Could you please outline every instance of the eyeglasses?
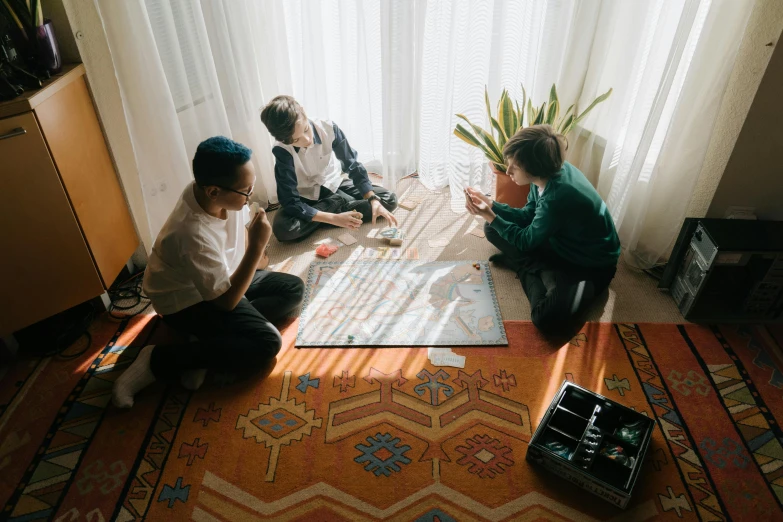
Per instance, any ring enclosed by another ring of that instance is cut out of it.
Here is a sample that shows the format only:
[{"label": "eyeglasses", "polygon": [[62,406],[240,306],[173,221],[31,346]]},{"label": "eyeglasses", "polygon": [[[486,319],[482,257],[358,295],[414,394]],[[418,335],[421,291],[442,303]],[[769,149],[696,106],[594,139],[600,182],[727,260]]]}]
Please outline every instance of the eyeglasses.
[{"label": "eyeglasses", "polygon": [[231,188],[220,186],[218,186],[218,188],[239,194],[247,198],[251,197],[254,191],[254,187],[251,187],[251,190],[247,193],[236,190]]}]

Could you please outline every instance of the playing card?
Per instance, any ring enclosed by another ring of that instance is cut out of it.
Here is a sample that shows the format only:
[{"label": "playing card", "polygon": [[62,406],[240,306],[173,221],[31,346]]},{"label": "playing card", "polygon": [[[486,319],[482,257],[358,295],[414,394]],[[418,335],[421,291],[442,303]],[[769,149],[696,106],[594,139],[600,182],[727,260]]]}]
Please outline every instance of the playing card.
[{"label": "playing card", "polygon": [[344,245],[349,246],[357,242],[357,240],[351,235],[347,233],[341,235],[336,238],[344,244]]},{"label": "playing card", "polygon": [[465,356],[461,356],[456,354],[450,353],[452,354],[438,354],[434,355],[431,359],[431,363],[435,366],[447,366],[459,368],[465,368]]}]

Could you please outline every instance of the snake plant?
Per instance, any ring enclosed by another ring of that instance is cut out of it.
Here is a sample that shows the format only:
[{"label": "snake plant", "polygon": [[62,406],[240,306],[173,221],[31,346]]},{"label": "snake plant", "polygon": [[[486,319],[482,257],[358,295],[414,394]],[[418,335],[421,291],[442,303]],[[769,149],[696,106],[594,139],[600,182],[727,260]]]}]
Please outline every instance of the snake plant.
[{"label": "snake plant", "polygon": [[527,117],[527,126],[539,124],[550,124],[556,132],[566,136],[594,107],[608,98],[612,92],[611,88],[605,93],[597,97],[583,112],[579,113],[576,104],[572,104],[561,116],[556,86],[552,84],[549,99],[539,107],[534,105],[527,95],[522,85],[523,98],[521,107],[516,100],[512,101],[507,89],[503,90],[497,105],[497,117],[493,116],[487,90],[485,86],[485,102],[487,115],[491,124],[489,132],[470,122],[468,118],[462,114],[455,115],[469,124],[470,130],[461,124],[457,124],[453,134],[470,145],[478,147],[499,171],[506,172],[502,150],[507,141],[521,128],[525,127],[525,117]]}]

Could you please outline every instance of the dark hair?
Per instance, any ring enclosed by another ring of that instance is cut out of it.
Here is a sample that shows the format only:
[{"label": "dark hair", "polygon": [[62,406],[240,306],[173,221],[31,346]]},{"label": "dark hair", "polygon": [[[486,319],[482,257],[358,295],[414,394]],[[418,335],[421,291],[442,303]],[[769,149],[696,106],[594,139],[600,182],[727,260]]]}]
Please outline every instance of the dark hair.
[{"label": "dark hair", "polygon": [[303,108],[293,97],[285,95],[281,95],[272,99],[263,109],[261,113],[261,120],[271,135],[280,142],[288,144],[291,140],[295,131],[295,127],[297,120],[301,117],[307,118]]},{"label": "dark hair", "polygon": [[236,180],[237,167],[243,165],[251,159],[252,151],[247,147],[224,136],[216,136],[201,142],[198,146],[192,162],[193,172],[197,185],[202,187],[211,186],[231,186]]},{"label": "dark hair", "polygon": [[515,164],[523,168],[534,177],[548,178],[556,175],[563,166],[565,152],[567,145],[565,137],[554,132],[550,125],[540,124],[521,129],[508,140],[503,149],[504,160],[513,159]]}]

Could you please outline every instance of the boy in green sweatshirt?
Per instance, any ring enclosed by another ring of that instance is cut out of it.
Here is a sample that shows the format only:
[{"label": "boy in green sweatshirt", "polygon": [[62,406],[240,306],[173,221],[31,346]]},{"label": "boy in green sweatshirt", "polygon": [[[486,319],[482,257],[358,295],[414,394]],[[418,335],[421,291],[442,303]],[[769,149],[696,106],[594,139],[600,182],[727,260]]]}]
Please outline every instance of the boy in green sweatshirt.
[{"label": "boy in green sweatshirt", "polygon": [[485,228],[486,238],[502,252],[490,257],[490,261],[510,268],[517,273],[531,305],[533,323],[545,334],[567,333],[573,324],[574,316],[607,288],[615,274],[621,246],[611,215],[597,191],[577,168],[564,160],[565,140],[548,125],[535,125],[518,131],[505,145],[503,153],[508,175],[519,185],[531,184],[527,204],[521,210],[493,201],[473,188],[466,188],[466,208],[471,214],[480,216],[486,220]]}]

